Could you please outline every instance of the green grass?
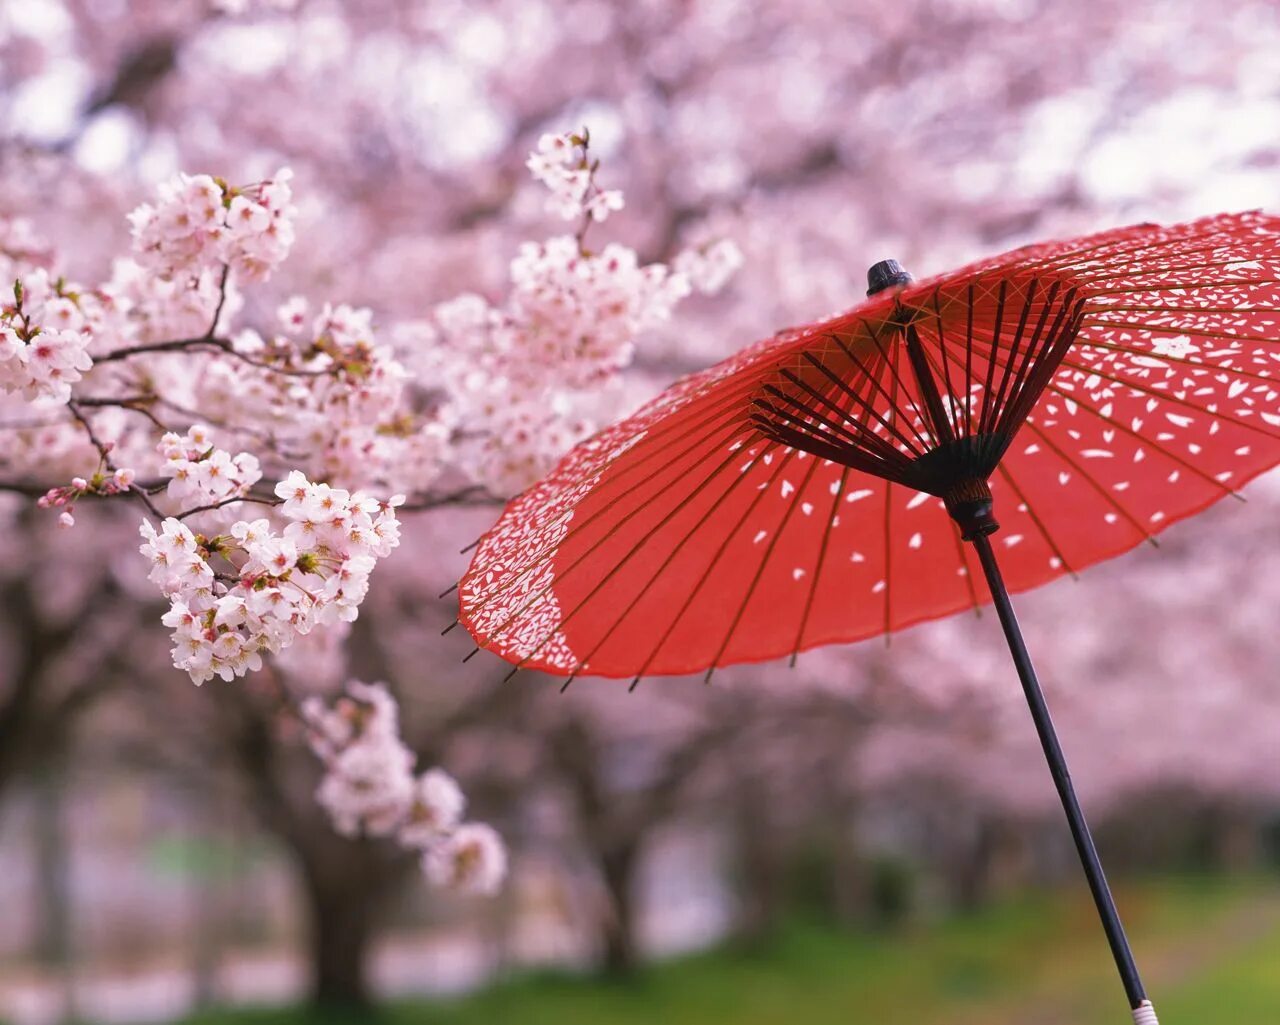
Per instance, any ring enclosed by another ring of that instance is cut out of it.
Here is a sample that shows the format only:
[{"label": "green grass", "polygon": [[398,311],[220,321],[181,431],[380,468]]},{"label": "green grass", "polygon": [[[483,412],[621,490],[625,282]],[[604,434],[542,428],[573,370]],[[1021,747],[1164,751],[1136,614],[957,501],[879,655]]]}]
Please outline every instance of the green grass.
[{"label": "green grass", "polygon": [[[843,934],[815,926],[793,925],[766,949],[752,953],[726,949],[652,966],[633,982],[619,983],[548,974],[514,979],[458,1001],[396,1003],[378,1017],[388,1025],[882,1025],[1102,1025],[1128,1021],[1120,988],[1086,894],[1075,891],[1027,899],[933,926],[880,936]],[[1175,880],[1120,888],[1119,897],[1149,988],[1156,997],[1163,1025],[1273,1025],[1280,1020],[1280,884],[1255,880]],[[190,1025],[312,1025],[324,1019],[296,1010],[208,1013],[191,1020]]]}]

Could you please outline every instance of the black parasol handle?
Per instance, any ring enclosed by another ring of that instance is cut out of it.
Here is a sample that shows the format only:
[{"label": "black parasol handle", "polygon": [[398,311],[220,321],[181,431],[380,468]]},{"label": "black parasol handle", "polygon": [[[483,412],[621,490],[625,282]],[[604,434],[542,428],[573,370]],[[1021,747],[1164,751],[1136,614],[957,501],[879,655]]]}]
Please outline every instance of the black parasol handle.
[{"label": "black parasol handle", "polygon": [[1138,1022],[1156,1022],[1154,1011],[1149,1003],[1122,923],[1085,818],[1075,793],[1066,759],[1017,620],[989,538],[984,532],[969,538],[979,557],[1030,709],[1041,744],[1070,827],[1071,833],[1128,999]]}]

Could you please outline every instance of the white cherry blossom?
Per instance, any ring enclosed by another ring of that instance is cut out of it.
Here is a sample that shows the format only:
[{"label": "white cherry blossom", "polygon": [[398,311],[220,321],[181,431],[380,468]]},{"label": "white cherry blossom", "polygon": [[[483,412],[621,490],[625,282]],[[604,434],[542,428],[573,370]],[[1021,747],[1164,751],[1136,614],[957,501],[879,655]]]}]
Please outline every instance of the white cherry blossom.
[{"label": "white cherry blossom", "polygon": [[482,823],[467,823],[457,828],[444,842],[428,847],[422,855],[423,869],[429,881],[438,886],[453,889],[465,894],[487,896],[496,892],[504,880],[507,870],[507,858],[505,849],[498,834],[489,826]]},{"label": "white cherry blossom", "polygon": [[326,768],[316,796],[341,834],[393,837],[401,845],[421,852],[423,871],[434,885],[469,893],[493,893],[505,876],[506,854],[500,839],[490,827],[476,823],[460,824],[466,801],[456,780],[438,768],[413,776],[415,757],[399,736],[397,703],[383,684],[352,680],[347,683],[344,694],[329,706],[316,697],[304,702],[300,710],[311,746]]}]

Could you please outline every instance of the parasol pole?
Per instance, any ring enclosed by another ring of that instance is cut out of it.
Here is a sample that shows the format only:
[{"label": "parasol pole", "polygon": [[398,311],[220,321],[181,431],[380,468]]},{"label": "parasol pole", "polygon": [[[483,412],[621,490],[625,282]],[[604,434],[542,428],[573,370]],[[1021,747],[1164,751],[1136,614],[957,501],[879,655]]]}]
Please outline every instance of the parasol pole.
[{"label": "parasol pole", "polygon": [[[916,330],[910,312],[901,311],[896,316],[923,405],[920,414],[939,444],[936,450],[951,466],[952,483],[942,495],[947,511],[960,527],[960,536],[975,547],[1014,660],[1050,772],[1068,822],[1093,899],[1133,1013],[1134,1025],[1160,1025],[1143,985],[1110,888],[1071,779],[1071,774],[1030,656],[989,537],[1001,528],[992,514],[991,489],[983,477],[974,476],[966,464],[964,444],[960,444]],[[911,275],[895,260],[881,260],[867,272],[868,296],[911,282]]]},{"label": "parasol pole", "polygon": [[[954,482],[943,495],[946,508],[961,529],[961,538],[975,546],[1056,788],[1058,792],[1085,875],[1137,1025],[1159,1025],[1153,1007],[1147,996],[1086,820],[1074,790],[1067,762],[988,536],[1000,528],[994,516],[991,491],[984,477],[973,476],[965,464],[964,447],[960,444],[909,312],[899,312],[895,318],[901,328],[910,365],[919,387],[923,407],[919,412],[938,442],[938,452],[951,462]],[[873,264],[868,273],[868,296],[911,282],[912,276],[894,259]]]},{"label": "parasol pole", "polygon": [[1086,820],[1075,793],[1068,766],[988,535],[984,532],[965,537],[977,552],[1029,706],[1033,720],[1100,918],[1137,1025],[1158,1025],[1154,1010],[1146,995],[1133,955]]}]

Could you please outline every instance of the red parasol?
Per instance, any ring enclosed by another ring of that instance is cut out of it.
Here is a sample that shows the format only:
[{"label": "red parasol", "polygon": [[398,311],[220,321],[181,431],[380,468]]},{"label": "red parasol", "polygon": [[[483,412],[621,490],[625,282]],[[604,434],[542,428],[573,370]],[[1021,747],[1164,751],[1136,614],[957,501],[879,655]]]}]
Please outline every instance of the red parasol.
[{"label": "red parasol", "polygon": [[781,333],[679,383],[631,417],[574,449],[546,480],[517,497],[482,541],[460,586],[461,619],[480,646],[522,666],[568,675],[631,676],[684,673],[779,656],[895,630],[995,600],[1137,1020],[1153,1022],[1006,594],[1023,590],[1131,549],[1280,462],[1280,219],[1253,212],[1169,227],[1141,225],[1065,242],[1032,246],[918,283],[891,260],[872,267],[869,300],[833,320]]}]

